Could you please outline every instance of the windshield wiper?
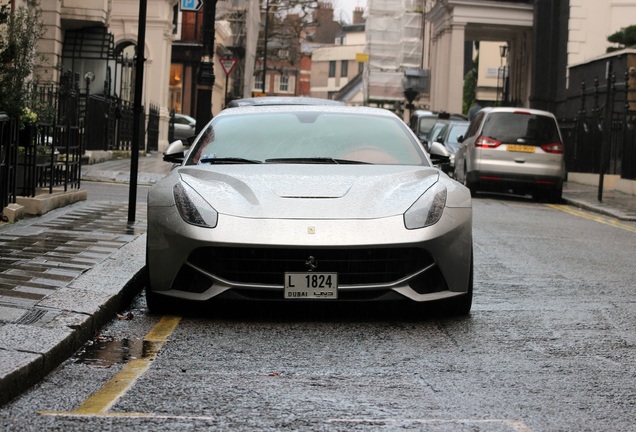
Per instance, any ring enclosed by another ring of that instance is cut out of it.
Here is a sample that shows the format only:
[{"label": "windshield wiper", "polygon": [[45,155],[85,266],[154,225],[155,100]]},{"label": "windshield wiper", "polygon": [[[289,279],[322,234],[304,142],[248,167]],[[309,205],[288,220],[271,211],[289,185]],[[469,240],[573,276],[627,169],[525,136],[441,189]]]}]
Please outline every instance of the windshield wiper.
[{"label": "windshield wiper", "polygon": [[226,157],[224,158],[202,158],[198,163],[233,163],[240,164],[244,163],[249,164],[257,164],[262,163],[261,161],[235,157]]},{"label": "windshield wiper", "polygon": [[265,162],[268,163],[304,163],[311,164],[315,163],[328,164],[370,164],[367,162],[358,161],[354,160],[338,159],[326,157],[310,157],[308,158],[282,158],[266,159]]}]

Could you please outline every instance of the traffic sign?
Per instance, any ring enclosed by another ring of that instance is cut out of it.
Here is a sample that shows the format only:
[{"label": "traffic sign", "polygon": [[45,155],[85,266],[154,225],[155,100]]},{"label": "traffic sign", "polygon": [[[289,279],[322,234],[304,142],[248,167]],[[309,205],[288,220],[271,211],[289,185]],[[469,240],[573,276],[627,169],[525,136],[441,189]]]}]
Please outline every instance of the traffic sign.
[{"label": "traffic sign", "polygon": [[238,60],[235,58],[224,58],[219,60],[222,67],[226,75],[228,75],[231,73],[233,69],[236,65]]},{"label": "traffic sign", "polygon": [[180,7],[181,11],[193,11],[195,12],[200,10],[203,4],[203,0],[180,0]]}]

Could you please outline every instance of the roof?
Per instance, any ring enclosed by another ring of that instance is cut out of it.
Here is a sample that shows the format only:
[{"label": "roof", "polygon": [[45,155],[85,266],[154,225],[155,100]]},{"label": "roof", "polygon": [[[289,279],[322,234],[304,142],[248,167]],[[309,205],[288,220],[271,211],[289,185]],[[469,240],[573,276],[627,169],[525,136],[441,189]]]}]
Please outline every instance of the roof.
[{"label": "roof", "polygon": [[270,96],[264,96],[266,97],[261,97],[237,99],[231,101],[227,104],[227,108],[232,108],[246,106],[261,106],[284,105],[344,105],[342,102],[326,99],[307,97],[298,97],[292,96],[288,97]]},{"label": "roof", "polygon": [[295,113],[302,112],[324,112],[350,114],[356,114],[395,117],[399,119],[393,112],[383,108],[360,106],[349,106],[342,104],[337,105],[333,104],[329,105],[284,105],[246,105],[224,110],[214,118],[238,115],[267,112],[278,113],[291,112]]}]

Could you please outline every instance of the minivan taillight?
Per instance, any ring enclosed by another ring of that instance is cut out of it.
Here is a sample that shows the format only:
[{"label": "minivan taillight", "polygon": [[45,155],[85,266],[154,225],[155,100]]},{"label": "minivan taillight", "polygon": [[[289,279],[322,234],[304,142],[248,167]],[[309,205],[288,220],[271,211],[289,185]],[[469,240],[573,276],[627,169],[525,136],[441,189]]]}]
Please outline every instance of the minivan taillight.
[{"label": "minivan taillight", "polygon": [[546,153],[559,154],[563,154],[563,144],[560,142],[556,142],[552,143],[549,143],[541,145],[542,150],[546,152]]},{"label": "minivan taillight", "polygon": [[475,147],[488,148],[494,148],[498,147],[501,143],[501,142],[489,137],[484,136],[480,136],[476,139],[475,143]]}]

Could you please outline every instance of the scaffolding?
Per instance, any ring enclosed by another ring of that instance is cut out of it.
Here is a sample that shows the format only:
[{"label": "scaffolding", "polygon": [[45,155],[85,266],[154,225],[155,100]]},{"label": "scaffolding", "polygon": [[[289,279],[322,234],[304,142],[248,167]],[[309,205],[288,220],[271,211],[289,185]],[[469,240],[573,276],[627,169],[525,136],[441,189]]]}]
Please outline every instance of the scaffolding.
[{"label": "scaffolding", "polygon": [[423,14],[421,9],[423,2],[419,0],[369,0],[367,5],[365,30],[366,34],[366,44],[365,51],[369,57],[365,87],[368,93],[366,99],[370,101],[404,101],[402,80],[406,69],[416,69],[422,67],[423,39]]}]

